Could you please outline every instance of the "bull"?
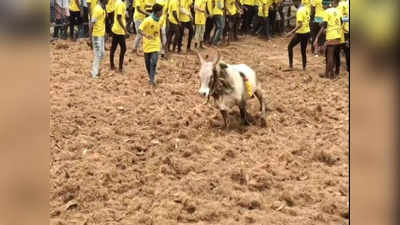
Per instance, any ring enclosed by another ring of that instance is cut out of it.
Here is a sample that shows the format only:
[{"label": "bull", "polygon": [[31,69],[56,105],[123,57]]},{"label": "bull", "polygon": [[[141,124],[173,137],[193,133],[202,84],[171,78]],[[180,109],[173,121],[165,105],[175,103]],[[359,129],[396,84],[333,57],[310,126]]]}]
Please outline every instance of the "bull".
[{"label": "bull", "polygon": [[[265,114],[266,108],[260,86],[257,80],[255,72],[251,68],[244,64],[231,65],[222,61],[220,53],[218,51],[216,57],[209,61],[204,59],[198,51],[196,53],[200,61],[201,67],[199,73],[201,86],[199,92],[202,97],[213,98],[217,107],[221,112],[224,122],[224,126],[225,128],[229,127],[228,111],[235,106],[239,107],[242,124],[246,125],[250,125],[251,123],[249,119],[250,117],[246,110],[246,104],[248,100],[256,96],[260,104],[261,118],[261,122],[262,126],[266,126],[266,121]],[[250,83],[251,90],[247,89],[245,84],[246,80]]]}]

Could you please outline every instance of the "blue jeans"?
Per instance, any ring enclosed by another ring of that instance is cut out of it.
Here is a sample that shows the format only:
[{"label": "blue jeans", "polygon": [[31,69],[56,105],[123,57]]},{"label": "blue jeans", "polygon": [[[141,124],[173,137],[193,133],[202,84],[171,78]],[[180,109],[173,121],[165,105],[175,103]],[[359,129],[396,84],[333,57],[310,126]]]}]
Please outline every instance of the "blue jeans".
[{"label": "blue jeans", "polygon": [[214,15],[216,27],[216,30],[212,39],[213,43],[216,44],[217,44],[217,42],[221,40],[223,33],[223,32],[225,25],[225,21],[223,16],[221,15],[216,15],[215,17]]},{"label": "blue jeans", "polygon": [[146,69],[148,73],[150,81],[150,83],[154,83],[155,79],[157,63],[158,62],[159,52],[153,52],[149,53],[144,53],[144,54]]}]

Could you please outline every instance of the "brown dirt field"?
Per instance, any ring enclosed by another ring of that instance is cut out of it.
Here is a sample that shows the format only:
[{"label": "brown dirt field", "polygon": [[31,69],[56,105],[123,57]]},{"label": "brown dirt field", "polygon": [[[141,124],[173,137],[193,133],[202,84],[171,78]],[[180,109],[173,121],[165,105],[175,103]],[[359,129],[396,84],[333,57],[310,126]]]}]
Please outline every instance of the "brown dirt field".
[{"label": "brown dirt field", "polygon": [[[222,225],[279,225],[348,224],[348,187],[349,183],[348,132],[349,78],[344,72],[337,80],[320,79],[318,73],[324,71],[324,58],[308,56],[309,64],[307,73],[302,71],[283,72],[287,66],[287,38],[277,38],[267,42],[252,37],[242,37],[241,41],[219,49],[225,61],[231,63],[246,63],[256,71],[267,102],[267,127],[263,128],[258,124],[243,128],[239,123],[239,113],[236,107],[230,115],[231,128],[227,130],[221,129],[223,122],[219,112],[198,95],[199,81],[197,73],[199,66],[195,55],[171,55],[169,61],[163,60],[159,61],[158,78],[159,86],[153,91],[149,86],[143,58],[132,55],[133,37],[128,40],[128,50],[125,62],[125,76],[109,71],[109,55],[107,51],[102,67],[102,76],[95,80],[90,77],[92,52],[85,42],[60,41],[50,44],[50,94],[51,110],[50,129],[51,151],[50,180],[50,225],[126,225],[139,224],[148,225],[203,224]],[[249,114],[259,117],[257,99],[249,102]],[[302,68],[299,46],[295,50],[295,67]]]}]

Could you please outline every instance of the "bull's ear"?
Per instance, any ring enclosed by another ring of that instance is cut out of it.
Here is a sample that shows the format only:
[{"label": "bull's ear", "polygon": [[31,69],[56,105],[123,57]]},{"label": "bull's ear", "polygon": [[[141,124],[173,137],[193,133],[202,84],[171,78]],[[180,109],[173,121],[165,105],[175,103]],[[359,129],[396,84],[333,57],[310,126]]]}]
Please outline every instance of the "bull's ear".
[{"label": "bull's ear", "polygon": [[227,64],[223,63],[218,64],[220,65],[220,68],[224,70],[225,69],[228,67]]}]

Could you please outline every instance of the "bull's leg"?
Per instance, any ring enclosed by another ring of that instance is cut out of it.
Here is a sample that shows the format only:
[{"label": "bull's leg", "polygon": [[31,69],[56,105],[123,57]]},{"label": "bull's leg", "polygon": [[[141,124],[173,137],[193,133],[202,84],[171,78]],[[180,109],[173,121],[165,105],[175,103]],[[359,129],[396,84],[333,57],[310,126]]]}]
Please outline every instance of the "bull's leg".
[{"label": "bull's leg", "polygon": [[265,102],[264,102],[262,93],[259,88],[255,92],[255,94],[260,103],[261,119],[262,126],[266,126],[266,111]]},{"label": "bull's leg", "polygon": [[226,110],[220,110],[221,113],[224,120],[224,128],[228,128],[229,125],[228,114]]},{"label": "bull's leg", "polygon": [[246,110],[246,103],[247,102],[243,101],[239,104],[240,113],[242,121],[243,124],[247,126],[251,124],[248,119],[248,114]]}]

